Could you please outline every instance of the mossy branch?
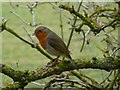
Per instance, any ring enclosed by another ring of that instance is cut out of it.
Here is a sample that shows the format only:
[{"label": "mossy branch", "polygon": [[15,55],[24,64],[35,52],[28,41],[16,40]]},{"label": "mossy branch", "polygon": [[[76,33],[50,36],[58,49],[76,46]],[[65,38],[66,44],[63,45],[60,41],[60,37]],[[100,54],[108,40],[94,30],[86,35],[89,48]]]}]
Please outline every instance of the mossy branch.
[{"label": "mossy branch", "polygon": [[63,5],[61,5],[58,7],[68,11],[72,14],[73,14],[78,17],[83,21],[83,24],[88,26],[95,35],[99,33],[99,32],[103,30],[107,27],[112,26],[112,24],[114,24],[118,19],[119,21],[118,17],[119,19],[118,15],[116,19],[116,16],[113,21],[112,21],[106,25],[102,26],[99,25],[97,21],[96,21],[91,17],[94,16],[96,14],[97,14],[108,11],[112,11],[113,13],[117,11],[115,9],[105,8],[97,10],[94,12],[88,17],[86,17],[81,14],[77,11],[75,11],[74,7],[70,7]]},{"label": "mossy branch", "polygon": [[115,9],[105,8],[101,8],[103,9],[99,9],[97,10],[88,17],[90,17],[95,16],[93,15],[97,14],[107,11],[117,11]]},{"label": "mossy branch", "polygon": [[71,8],[64,5],[61,5],[58,7],[68,11],[73,14],[75,15],[84,21],[86,25],[88,25],[91,29],[92,30],[96,29],[95,28],[91,23],[90,18],[86,18],[81,14],[73,9],[75,8],[73,7]]},{"label": "mossy branch", "polygon": [[[70,71],[75,69],[76,68],[72,65],[71,65],[70,61],[64,61],[66,60],[62,61],[58,60],[53,62],[52,61],[48,63],[45,67],[31,71],[25,70],[27,71],[19,71],[15,70],[9,66],[2,64],[0,64],[1,73],[2,73],[8,76],[9,77],[11,77],[14,81],[14,83],[10,85],[9,86],[11,88],[10,86],[15,87],[14,84],[16,85],[17,82],[17,84],[16,88],[22,88],[24,87],[29,83],[33,81],[41,79],[46,78],[53,75],[58,75],[65,71]],[[96,59],[94,58],[90,60],[77,60],[76,62],[77,68],[81,69],[86,68],[86,69],[90,68],[95,69],[99,69],[107,71],[116,70],[114,69],[119,69],[120,65],[120,58],[116,58],[108,57],[107,58],[101,59],[102,60],[96,58]],[[7,89],[8,87],[8,86],[6,87]]]}]

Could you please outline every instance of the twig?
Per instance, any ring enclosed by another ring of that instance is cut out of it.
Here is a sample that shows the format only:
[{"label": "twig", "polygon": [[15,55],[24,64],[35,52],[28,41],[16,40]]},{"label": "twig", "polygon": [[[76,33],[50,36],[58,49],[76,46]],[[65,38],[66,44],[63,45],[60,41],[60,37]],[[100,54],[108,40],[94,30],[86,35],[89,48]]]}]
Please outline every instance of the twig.
[{"label": "twig", "polygon": [[87,29],[89,30],[85,33],[85,37],[90,33],[90,29]]},{"label": "twig", "polygon": [[83,38],[82,37],[83,41],[82,45],[80,51],[81,52],[82,52],[85,42],[86,39],[85,36],[86,38],[84,30],[81,29],[84,24],[82,23],[79,27],[75,29],[77,33],[78,31],[78,33],[82,32]]},{"label": "twig", "polygon": [[82,22],[82,25],[81,23],[79,27],[75,29],[76,31],[76,32],[80,33],[78,32],[82,32],[82,36],[83,34],[82,38],[83,42],[81,47],[80,52],[82,52],[86,39],[86,36],[90,33],[90,29],[88,29],[88,30],[85,34],[84,30],[81,29],[84,24]]},{"label": "twig", "polygon": [[89,26],[94,33],[95,31],[94,32],[95,28],[91,23],[90,18],[86,18],[81,14],[79,12],[75,11],[73,7],[72,8],[62,5],[58,6],[63,9],[68,11],[81,19],[85,22],[85,24]]},{"label": "twig", "polygon": [[25,31],[30,39],[32,43],[34,43],[35,46],[35,43],[31,36],[28,32],[25,27],[23,27]]},{"label": "twig", "polygon": [[53,8],[54,9],[58,11],[60,10],[58,7],[51,2],[48,2]]},{"label": "twig", "polygon": [[27,25],[31,25],[31,24],[26,22],[20,15],[13,11],[10,11],[10,12],[19,18],[23,23]]},{"label": "twig", "polygon": [[108,89],[106,90],[113,90],[111,89],[115,87],[113,87],[115,83],[115,82],[119,76],[119,72],[117,71],[115,74],[114,78],[113,78],[109,84]]},{"label": "twig", "polygon": [[88,17],[90,18],[96,14],[97,14],[107,11],[115,11],[115,9],[103,8],[104,9],[99,9],[97,10]]},{"label": "twig", "polygon": [[30,42],[29,42],[21,37],[14,31],[8,27],[7,27],[3,25],[2,27],[5,29],[3,30],[5,30],[16,36],[18,38],[24,42],[32,46],[33,47],[35,46]]},{"label": "twig", "polygon": [[35,2],[31,5],[31,8],[35,8],[41,3],[37,1]]},{"label": "twig", "polygon": [[[78,74],[77,72],[73,71],[70,72],[80,80],[83,82],[84,82],[84,84],[88,85],[97,89],[98,87],[99,89],[99,85],[98,82],[91,78],[85,75],[84,75],[81,73]],[[90,80],[93,84],[91,84],[87,81]],[[84,79],[85,77],[86,79]],[[86,80],[87,78],[88,80]]]},{"label": "twig", "polygon": [[64,34],[63,36],[64,32],[63,34],[63,29],[62,16],[62,10],[60,8],[60,22],[61,34],[62,39],[64,42]]},{"label": "twig", "polygon": [[12,13],[16,16],[24,23],[23,26],[23,27],[31,41],[32,41],[32,44],[33,42],[35,46],[35,42],[34,41],[28,32],[25,28],[25,25],[24,24],[32,26],[31,25],[31,24],[26,22],[20,15],[12,11],[9,11]]},{"label": "twig", "polygon": [[[69,46],[73,35],[74,29],[75,28],[72,28],[69,38],[67,45],[68,48]],[[75,25],[77,21],[77,15],[76,17],[75,15],[74,20],[72,27],[75,27]],[[77,10],[78,13],[82,4],[82,1],[84,0],[82,0],[79,5],[78,9]]]},{"label": "twig", "polygon": [[83,87],[87,87],[89,86],[85,84],[74,80],[66,79],[55,79],[57,78],[53,79],[48,83],[46,85],[43,90],[47,90],[50,86],[52,84],[56,82],[64,82],[71,83],[74,84],[72,85],[77,84]]},{"label": "twig", "polygon": [[85,34],[84,30],[81,30],[83,34],[83,42],[81,47],[80,52],[82,52],[85,42],[86,38],[85,40]]},{"label": "twig", "polygon": [[27,9],[29,7],[21,5],[17,4],[16,3],[16,7],[25,8]]},{"label": "twig", "polygon": [[113,71],[109,72],[111,73],[99,84],[103,84],[106,80],[108,80],[111,75]]},{"label": "twig", "polygon": [[35,14],[33,10],[34,9],[30,10],[32,15],[32,24],[34,30],[36,28],[34,28],[36,25],[35,18]]},{"label": "twig", "polygon": [[42,84],[35,82],[31,82],[36,85],[41,86],[43,85],[44,87],[44,84]]},{"label": "twig", "polygon": [[33,30],[36,28],[34,28],[36,25],[35,20],[35,16],[34,9],[38,6],[39,2],[35,2],[31,5],[27,5],[28,8],[32,16],[32,22]]},{"label": "twig", "polygon": [[9,0],[9,3],[11,7],[15,9],[15,5],[14,7],[11,1],[12,0]]},{"label": "twig", "polygon": [[116,19],[112,21],[107,24],[96,29],[96,32],[93,32],[97,34],[98,33],[103,30],[109,26],[111,26],[116,20]]},{"label": "twig", "polygon": [[115,49],[114,50],[111,54],[110,56],[113,56],[120,48],[120,46]]},{"label": "twig", "polygon": [[44,55],[51,60],[52,60],[52,56],[51,58],[50,55],[49,55],[38,46],[39,45],[36,46],[32,43],[26,40],[20,36],[13,30],[10,28],[6,26],[6,22],[4,23],[2,23],[2,29],[3,29],[9,32],[24,42],[34,48],[35,48]]},{"label": "twig", "polygon": [[[20,15],[16,13],[11,11],[11,13],[12,13],[18,17],[22,22],[33,27],[33,31],[34,30],[36,25],[35,21],[35,17],[34,8],[37,7],[38,3],[39,2],[36,2],[31,5],[32,6],[27,5],[27,7],[29,10],[32,16],[32,25],[31,23],[27,23]],[[25,28],[26,27],[23,27],[31,41],[33,41],[31,42],[35,44],[33,45],[37,44],[35,42]],[[18,4],[18,6],[19,6],[19,5]],[[24,24],[23,23],[23,25],[24,25]]]},{"label": "twig", "polygon": [[[38,0],[31,5],[32,8],[36,8],[38,5],[47,3],[49,2],[39,2]],[[24,6],[22,5],[16,4],[16,7],[27,8],[28,10],[28,6]]]}]

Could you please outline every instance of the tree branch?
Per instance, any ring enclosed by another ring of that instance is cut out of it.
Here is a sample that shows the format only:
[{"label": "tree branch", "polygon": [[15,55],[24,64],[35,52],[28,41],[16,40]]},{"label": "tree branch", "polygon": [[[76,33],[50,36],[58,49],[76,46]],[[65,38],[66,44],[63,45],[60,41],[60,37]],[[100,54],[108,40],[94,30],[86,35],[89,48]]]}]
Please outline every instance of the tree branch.
[{"label": "tree branch", "polygon": [[[77,16],[76,16],[72,19],[74,19],[74,21],[72,25],[73,28],[72,28],[69,38],[67,45],[68,48],[72,39],[73,34],[75,25],[77,21]],[[82,0],[79,4],[79,6],[77,10],[79,13],[80,8],[82,4]]]},{"label": "tree branch", "polygon": [[[105,57],[100,59],[98,58],[94,57],[91,59],[86,60],[80,59],[75,60],[76,66],[75,68],[70,62],[70,60],[58,60],[58,59],[53,62],[52,61],[47,64],[47,65],[42,68],[39,68],[33,71],[26,70],[24,71],[19,71],[14,69],[7,65],[1,64],[0,65],[0,73],[6,75],[14,80],[14,82],[1,90],[9,90],[15,88],[15,90],[19,88],[23,88],[29,83],[33,81],[40,80],[38,79],[43,79],[53,75],[57,75],[60,74],[65,71],[69,71],[73,70],[77,68],[78,69],[90,69],[88,68],[95,69],[99,69],[107,71],[115,70],[120,68],[120,57]],[[86,25],[90,27],[90,28],[93,32],[97,32],[96,28],[100,31],[99,32],[104,29],[108,26],[112,25],[115,21],[112,22],[103,27],[101,27],[98,29],[98,27],[92,24],[93,22],[91,24],[92,19],[88,17],[89,18],[85,17],[78,12],[74,10],[74,7],[72,7],[72,8],[61,5],[60,4],[60,8],[64,9],[68,11],[76,16],[76,18],[79,17],[85,24]],[[5,30],[9,32],[22,41],[31,46],[39,51],[43,54],[50,59],[52,59],[49,55],[44,52],[39,46],[35,46],[33,43],[26,40],[15,32],[14,30],[6,26],[6,22],[4,22],[0,27],[1,31],[0,29],[1,32]],[[80,75],[89,80],[97,85],[96,81],[86,76],[83,76],[81,73]],[[113,85],[115,80],[118,77],[114,78],[112,82],[110,83],[109,87],[111,88]],[[80,79],[82,78],[75,73],[71,73]],[[58,82],[61,81],[72,82],[74,81],[62,80],[57,80]],[[98,13],[99,12],[96,12],[92,14],[91,17]],[[35,7],[36,7],[37,3],[32,6]],[[85,81],[83,78],[82,81]],[[33,17],[34,19],[34,16]]]},{"label": "tree branch", "polygon": [[[2,73],[12,78],[15,82],[13,84],[15,83],[15,85],[17,81],[18,82],[20,83],[17,83],[17,86],[20,88],[24,87],[29,83],[33,81],[41,79],[54,75],[58,75],[65,71],[70,71],[75,69],[76,68],[72,65],[71,65],[70,61],[65,61],[65,60],[63,61],[57,60],[53,62],[52,61],[48,63],[45,67],[38,69],[37,69],[33,71],[27,71],[29,70],[23,71],[17,71],[12,68],[9,66],[2,64],[0,64],[1,73]],[[76,62],[77,68],[81,69],[86,68],[86,69],[90,68],[95,69],[99,69],[103,70],[108,71],[112,70],[117,69],[120,67],[120,58],[117,58],[113,59],[112,57],[108,57],[103,59],[102,60],[93,58],[94,59],[88,60],[79,60]]]},{"label": "tree branch", "polygon": [[74,10],[74,7],[70,8],[72,7],[68,7],[64,5],[61,5],[58,7],[68,11],[72,14],[73,14],[81,19],[84,23],[86,25],[91,29],[91,32],[92,30],[95,35],[100,32],[100,31],[105,29],[107,27],[111,25],[117,20],[120,20],[118,18],[116,19],[104,26],[100,26],[96,21],[92,20],[92,18],[91,17],[98,13],[104,12],[107,11],[114,11],[115,13],[115,9],[103,8],[105,9],[100,9],[91,14],[89,17],[86,17],[81,14],[78,12]]},{"label": "tree branch", "polygon": [[84,21],[86,24],[87,25],[92,29],[90,30],[94,30],[95,28],[91,23],[90,18],[86,18],[81,14],[79,12],[75,11],[73,7],[72,8],[62,5],[61,5],[58,7],[68,11],[73,14],[75,15]]},{"label": "tree branch", "polygon": [[26,40],[19,35],[12,29],[6,26],[6,24],[7,20],[5,21],[3,21],[2,26],[0,26],[2,29],[1,31],[4,31],[5,30],[9,32],[19,39],[32,47],[36,49],[44,55],[51,60],[52,60],[52,56],[51,58],[50,55],[49,55],[40,48],[39,46],[32,43]]}]

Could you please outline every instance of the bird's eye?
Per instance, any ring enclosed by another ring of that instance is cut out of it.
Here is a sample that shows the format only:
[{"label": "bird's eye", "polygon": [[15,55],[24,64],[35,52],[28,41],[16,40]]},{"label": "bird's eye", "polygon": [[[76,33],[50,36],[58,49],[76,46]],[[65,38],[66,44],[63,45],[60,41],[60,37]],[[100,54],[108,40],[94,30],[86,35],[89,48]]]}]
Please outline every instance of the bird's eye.
[{"label": "bird's eye", "polygon": [[40,33],[43,31],[39,30]]}]

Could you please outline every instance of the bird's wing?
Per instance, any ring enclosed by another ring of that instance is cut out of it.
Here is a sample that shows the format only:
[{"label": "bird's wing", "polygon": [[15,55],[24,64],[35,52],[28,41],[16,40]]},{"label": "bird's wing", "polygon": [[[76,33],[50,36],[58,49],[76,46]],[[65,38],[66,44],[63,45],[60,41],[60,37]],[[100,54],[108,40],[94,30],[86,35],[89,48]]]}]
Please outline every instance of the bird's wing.
[{"label": "bird's wing", "polygon": [[60,39],[57,35],[53,37],[53,36],[48,37],[47,40],[49,44],[50,46],[51,44],[51,48],[52,47],[56,50],[62,53],[68,57],[69,57],[69,53],[70,53],[64,42],[63,42],[61,38]]}]

